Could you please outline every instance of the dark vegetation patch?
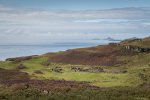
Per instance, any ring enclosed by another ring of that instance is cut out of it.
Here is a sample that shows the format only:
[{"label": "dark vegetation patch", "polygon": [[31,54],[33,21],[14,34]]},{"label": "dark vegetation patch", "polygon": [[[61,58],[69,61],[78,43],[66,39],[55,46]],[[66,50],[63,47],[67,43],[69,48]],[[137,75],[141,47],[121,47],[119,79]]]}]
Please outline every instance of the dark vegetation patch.
[{"label": "dark vegetation patch", "polygon": [[3,100],[149,100],[150,98],[150,91],[148,90],[135,88],[127,87],[117,87],[115,88],[111,88],[93,89],[67,89],[59,90],[45,91],[41,91],[35,88],[28,88],[20,90],[19,90],[12,92],[0,92],[0,99]]},{"label": "dark vegetation patch", "polygon": [[71,70],[71,71],[78,72],[84,72],[97,73],[102,73],[100,72],[108,73],[112,73],[116,74],[123,73],[127,73],[127,70],[114,70],[110,69],[112,70],[108,69],[104,69],[100,67],[87,68],[77,67],[73,67],[72,65]]},{"label": "dark vegetation patch", "polygon": [[49,66],[50,64],[50,62],[42,62],[41,65],[45,66]]},{"label": "dark vegetation patch", "polygon": [[43,72],[39,70],[35,70],[34,73],[39,74],[43,74]]},{"label": "dark vegetation patch", "polygon": [[11,80],[15,80],[22,79],[26,80],[30,78],[29,77],[27,73],[18,71],[16,70],[11,70],[1,69],[0,67],[0,81]]},{"label": "dark vegetation patch", "polygon": [[110,70],[107,69],[102,70],[106,73],[111,73],[118,74],[123,73],[127,73],[127,70],[112,70],[108,69]]},{"label": "dark vegetation patch", "polygon": [[31,87],[33,87],[38,89],[42,91],[46,90],[44,91],[58,90],[62,90],[62,91],[69,88],[70,89],[80,89],[84,88],[95,89],[99,89],[99,87],[89,85],[87,82],[79,82],[73,81],[57,80],[33,80],[29,79],[31,80],[5,80],[0,83],[8,86],[8,87],[10,86],[17,85],[19,86],[24,84],[23,88],[24,87],[26,86]]},{"label": "dark vegetation patch", "polygon": [[99,67],[92,68],[88,68],[84,69],[86,68],[76,67],[71,67],[71,70],[75,72],[88,72],[95,73],[104,72],[104,70],[103,69]]},{"label": "dark vegetation patch", "polygon": [[73,81],[57,80],[40,80],[30,79],[27,73],[22,72],[14,70],[10,70],[0,69],[0,84],[6,85],[8,88],[12,86],[13,88],[14,84],[16,88],[21,87],[33,87],[43,91],[46,90],[46,91],[58,89],[58,90],[62,90],[70,88],[72,89],[81,88],[81,89],[84,88],[98,89],[98,87],[89,85],[87,82],[79,82]]},{"label": "dark vegetation patch", "polygon": [[28,68],[24,65],[23,64],[19,64],[16,68],[17,69],[25,69]]},{"label": "dark vegetation patch", "polygon": [[49,56],[49,60],[47,62],[65,63],[74,64],[91,65],[109,66],[111,66],[119,65],[120,66],[125,64],[128,62],[122,61],[117,61],[117,57],[120,56],[132,56],[136,54],[137,54],[137,52],[131,51],[124,48],[122,48],[122,46],[115,44],[117,45],[110,45],[100,46],[88,48],[79,49],[69,50],[64,52],[53,54],[51,56],[51,53],[46,55]]},{"label": "dark vegetation patch", "polygon": [[36,56],[38,55],[35,55],[31,56],[26,56],[22,57],[10,58],[6,59],[6,61],[12,61],[12,63],[19,63],[19,62],[32,59],[32,57]]}]

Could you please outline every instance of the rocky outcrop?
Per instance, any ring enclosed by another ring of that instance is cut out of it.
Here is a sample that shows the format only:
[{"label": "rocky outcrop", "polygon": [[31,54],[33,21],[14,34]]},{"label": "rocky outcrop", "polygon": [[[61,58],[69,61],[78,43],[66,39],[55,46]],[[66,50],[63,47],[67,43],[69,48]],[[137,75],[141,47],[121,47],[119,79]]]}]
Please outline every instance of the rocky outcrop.
[{"label": "rocky outcrop", "polygon": [[150,52],[150,48],[145,48],[137,46],[130,45],[126,45],[122,47],[126,48],[125,49],[137,52]]}]

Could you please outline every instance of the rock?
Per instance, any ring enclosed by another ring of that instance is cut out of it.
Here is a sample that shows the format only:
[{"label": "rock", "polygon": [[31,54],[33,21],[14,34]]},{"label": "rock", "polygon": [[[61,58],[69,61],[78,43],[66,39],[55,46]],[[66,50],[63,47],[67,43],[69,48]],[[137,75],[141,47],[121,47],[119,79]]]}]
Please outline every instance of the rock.
[{"label": "rock", "polygon": [[64,70],[60,67],[55,67],[51,69],[51,70],[55,72],[62,73],[62,70]]},{"label": "rock", "polygon": [[44,94],[48,94],[49,92],[46,90],[43,91]]},{"label": "rock", "polygon": [[127,50],[138,52],[150,52],[150,48],[145,48],[137,46],[129,45],[125,45],[127,46],[122,46]]},{"label": "rock", "polygon": [[22,64],[19,65],[15,68],[18,69],[25,69],[27,67]]}]

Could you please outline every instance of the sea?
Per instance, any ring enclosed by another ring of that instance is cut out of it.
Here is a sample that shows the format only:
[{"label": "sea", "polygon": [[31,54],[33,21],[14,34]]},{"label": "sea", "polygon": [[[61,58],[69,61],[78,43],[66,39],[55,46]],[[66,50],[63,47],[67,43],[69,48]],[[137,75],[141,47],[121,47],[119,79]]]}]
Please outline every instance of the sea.
[{"label": "sea", "polygon": [[115,42],[117,41],[101,40],[96,40],[98,41],[86,42],[70,42],[54,43],[49,44],[35,45],[0,45],[0,61],[3,61],[8,58],[18,57],[25,56],[36,55],[40,55],[51,52],[66,51],[64,50],[79,48],[91,47],[99,45],[107,44],[111,42]]}]

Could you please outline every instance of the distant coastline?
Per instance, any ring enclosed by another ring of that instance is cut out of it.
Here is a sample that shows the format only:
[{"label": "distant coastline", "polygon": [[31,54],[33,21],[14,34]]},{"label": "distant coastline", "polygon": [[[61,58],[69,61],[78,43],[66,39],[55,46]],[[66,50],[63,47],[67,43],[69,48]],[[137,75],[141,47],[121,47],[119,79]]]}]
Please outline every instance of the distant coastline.
[{"label": "distant coastline", "polygon": [[[98,41],[88,42],[84,42],[80,43],[76,42],[65,43],[67,42],[61,43],[56,43],[49,45],[0,45],[0,62],[1,60],[3,61],[8,58],[17,57],[26,56],[35,55],[39,55],[44,54],[49,52],[53,52],[64,51],[70,49],[80,48],[89,47],[105,44],[107,44],[111,42],[112,41],[104,40],[96,40]],[[116,40],[115,42],[117,42]]]}]

